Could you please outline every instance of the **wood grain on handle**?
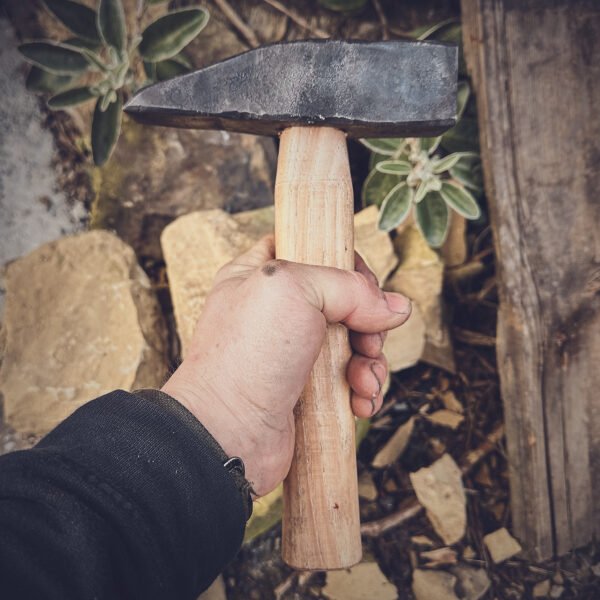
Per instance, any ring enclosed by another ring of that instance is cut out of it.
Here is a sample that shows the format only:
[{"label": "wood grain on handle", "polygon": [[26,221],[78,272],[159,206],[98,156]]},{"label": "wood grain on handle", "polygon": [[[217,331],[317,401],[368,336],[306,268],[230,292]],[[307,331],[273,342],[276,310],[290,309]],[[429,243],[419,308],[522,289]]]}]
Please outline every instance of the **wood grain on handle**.
[{"label": "wood grain on handle", "polygon": [[[284,483],[283,560],[291,566],[306,570],[323,570],[347,568],[359,562],[362,554],[358,500],[354,417],[350,405],[350,390],[346,380],[346,368],[351,352],[346,327],[339,325],[329,325],[323,348],[295,411],[296,443],[291,469]],[[293,127],[282,133],[275,190],[275,226],[277,258],[308,264],[331,266],[350,270],[354,268],[353,233],[353,197],[345,135],[339,130],[322,127]]]}]

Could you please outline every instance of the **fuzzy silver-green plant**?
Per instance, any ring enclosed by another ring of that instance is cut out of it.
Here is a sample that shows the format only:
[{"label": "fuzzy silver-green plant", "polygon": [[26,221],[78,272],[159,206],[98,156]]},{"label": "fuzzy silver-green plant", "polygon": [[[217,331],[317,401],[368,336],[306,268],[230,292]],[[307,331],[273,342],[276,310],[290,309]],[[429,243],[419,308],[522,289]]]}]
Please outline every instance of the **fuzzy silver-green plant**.
[{"label": "fuzzy silver-green plant", "polygon": [[[39,40],[23,44],[18,49],[33,66],[27,78],[27,87],[32,91],[51,95],[47,103],[51,109],[60,110],[92,100],[96,101],[91,130],[91,143],[93,158],[96,165],[104,164],[114,149],[120,133],[123,102],[129,93],[142,85],[165,79],[187,72],[192,67],[181,52],[200,32],[208,22],[209,14],[203,7],[192,7],[171,11],[155,20],[140,32],[148,5],[161,3],[165,0],[145,0],[139,4],[136,22],[136,31],[127,32],[125,14],[121,0],[99,0],[96,10],[70,0],[44,0],[47,9],[75,35],[63,41]],[[140,81],[141,61],[146,78]],[[85,74],[86,84],[77,85]]]}]

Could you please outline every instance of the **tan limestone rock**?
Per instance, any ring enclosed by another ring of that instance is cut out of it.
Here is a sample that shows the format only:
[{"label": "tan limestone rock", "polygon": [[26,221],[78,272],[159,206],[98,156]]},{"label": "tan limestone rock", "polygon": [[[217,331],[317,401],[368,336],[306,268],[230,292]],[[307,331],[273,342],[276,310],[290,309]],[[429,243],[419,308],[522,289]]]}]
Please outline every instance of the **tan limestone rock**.
[{"label": "tan limestone rock", "polygon": [[215,275],[220,268],[246,250],[254,243],[254,239],[244,233],[239,225],[230,215],[218,209],[206,211],[200,211],[181,217],[165,228],[161,236],[161,242],[166,264],[177,327],[182,349],[182,356],[185,356],[204,305],[206,297],[212,286]]},{"label": "tan limestone rock", "polygon": [[452,429],[457,429],[464,419],[464,416],[451,410],[445,409],[441,409],[430,414],[427,414],[426,417],[429,421],[435,424]]},{"label": "tan limestone rock", "polygon": [[372,477],[370,473],[366,470],[359,475],[358,481],[358,491],[359,497],[369,501],[373,501],[377,499],[378,495],[377,489]]},{"label": "tan limestone rock", "polygon": [[419,553],[422,560],[427,561],[423,566],[427,568],[437,568],[442,566],[453,565],[457,563],[457,556],[456,551],[448,547],[443,547]]},{"label": "tan limestone rock", "polygon": [[405,294],[417,305],[422,314],[426,329],[426,342],[422,360],[451,371],[455,369],[452,347],[448,329],[443,318],[442,288],[443,282],[444,265],[437,253],[430,248],[415,225],[411,225],[397,235],[394,245],[400,260],[399,266],[386,283],[385,289]]},{"label": "tan limestone rock", "polygon": [[197,600],[227,600],[227,597],[225,583],[222,575],[219,575],[206,591],[199,596]]},{"label": "tan limestone rock", "polygon": [[451,574],[444,571],[435,571],[431,570],[415,569],[413,572],[412,590],[416,600],[459,600],[455,592],[456,577]]},{"label": "tan limestone rock", "polygon": [[397,588],[384,576],[376,562],[363,562],[347,570],[331,571],[327,572],[327,583],[323,590],[324,595],[331,600],[371,600],[375,598],[379,600],[397,600]]},{"label": "tan limestone rock", "polygon": [[396,372],[413,366],[422,358],[425,347],[426,333],[426,326],[421,312],[417,304],[413,302],[412,307],[412,311],[408,321],[401,326],[388,332],[384,344],[383,351],[387,359],[390,372]]},{"label": "tan limestone rock", "polygon": [[415,417],[410,417],[406,422],[401,425],[392,436],[380,450],[373,459],[372,464],[373,468],[384,468],[392,464],[402,455],[408,444],[414,427]]},{"label": "tan limestone rock", "polygon": [[448,546],[458,542],[464,535],[466,527],[466,499],[460,469],[449,454],[445,454],[431,465],[410,474],[410,479],[416,494],[417,498],[426,510],[427,515],[437,533]]},{"label": "tan limestone rock", "polygon": [[454,211],[450,211],[450,224],[448,234],[445,242],[440,250],[441,256],[446,267],[454,268],[464,264],[467,258],[466,227],[466,219]]},{"label": "tan limestone rock", "polygon": [[3,396],[6,420],[17,431],[43,435],[85,402],[116,388],[131,389],[161,385],[167,373],[165,353],[165,329],[159,307],[147,277],[138,264],[133,250],[111,233],[94,231],[49,243],[10,264],[6,270],[6,301],[3,326],[4,354],[0,372],[0,392]]},{"label": "tan limestone rock", "polygon": [[462,592],[461,597],[465,600],[481,600],[485,595],[489,589],[491,584],[489,577],[484,569],[479,569],[465,565],[458,565],[455,567],[451,568],[451,572],[457,577],[459,586]]},{"label": "tan limestone rock", "polygon": [[398,263],[398,259],[394,251],[394,247],[388,234],[378,229],[377,224],[379,210],[377,206],[373,205],[355,214],[354,218],[355,238],[355,249],[365,261],[367,265],[373,271],[382,286]]},{"label": "tan limestone rock", "polygon": [[498,564],[518,554],[522,549],[517,540],[510,534],[506,528],[501,528],[483,537],[483,541],[487,548],[494,563]]}]

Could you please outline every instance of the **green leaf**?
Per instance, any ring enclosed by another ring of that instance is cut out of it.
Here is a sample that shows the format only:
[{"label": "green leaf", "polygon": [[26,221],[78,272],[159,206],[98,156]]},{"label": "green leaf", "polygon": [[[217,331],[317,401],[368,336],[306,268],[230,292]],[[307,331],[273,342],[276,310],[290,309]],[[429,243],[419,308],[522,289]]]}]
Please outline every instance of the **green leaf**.
[{"label": "green leaf", "polygon": [[154,82],[157,80],[156,73],[156,63],[145,61],[143,61],[143,66],[145,74],[149,81]]},{"label": "green leaf", "polygon": [[478,219],[481,213],[477,202],[470,192],[458,185],[449,181],[443,181],[440,193],[446,203],[459,214],[467,219]]},{"label": "green leaf", "polygon": [[410,32],[410,37],[413,37],[418,40],[425,40],[431,37],[438,39],[435,35],[437,33],[442,33],[447,28],[459,24],[459,22],[454,17],[433,25],[427,25],[417,28]]},{"label": "green leaf", "polygon": [[449,224],[449,216],[448,207],[439,192],[432,191],[428,193],[420,203],[415,205],[415,215],[417,224],[424,237],[430,246],[434,248],[438,248],[443,245],[447,235]]},{"label": "green leaf", "polygon": [[364,138],[359,140],[363,145],[373,152],[387,156],[394,156],[405,146],[405,138]]},{"label": "green leaf", "polygon": [[319,4],[325,8],[333,11],[344,12],[349,12],[356,11],[363,8],[366,4],[368,0],[319,0]]},{"label": "green leaf", "polygon": [[457,91],[457,120],[461,119],[463,115],[468,101],[470,96],[470,86],[468,82],[463,80],[458,82]]},{"label": "green leaf", "polygon": [[407,175],[411,172],[412,167],[411,163],[407,161],[393,160],[385,160],[378,163],[375,167],[379,172],[388,174],[399,175]]},{"label": "green leaf", "polygon": [[466,152],[468,151],[479,152],[479,139],[477,123],[476,119],[465,117],[463,116],[454,127],[443,134],[441,144],[443,148],[450,152]]},{"label": "green leaf", "polygon": [[385,160],[389,160],[389,157],[377,153],[371,152],[369,157],[369,161],[368,168],[369,172],[374,169],[375,169],[377,164]]},{"label": "green leaf", "polygon": [[26,80],[26,89],[35,93],[46,93],[55,94],[67,88],[73,81],[73,77],[66,75],[59,75],[51,73],[33,65],[28,74]]},{"label": "green leaf", "polygon": [[50,98],[47,103],[48,107],[55,110],[69,107],[81,104],[92,99],[95,95],[89,86],[86,86],[69,89]]},{"label": "green leaf", "polygon": [[395,186],[384,199],[380,211],[378,221],[378,229],[385,231],[391,231],[401,224],[408,216],[412,202],[413,190],[404,181]]},{"label": "green leaf", "polygon": [[107,73],[109,70],[102,60],[100,56],[91,50],[82,47],[81,52],[86,59],[91,67],[94,67],[104,73]]},{"label": "green leaf", "polygon": [[421,202],[427,193],[428,191],[427,183],[424,181],[422,181],[417,188],[414,197],[414,203],[417,204]]},{"label": "green leaf", "polygon": [[433,160],[433,174],[440,174],[450,169],[454,166],[464,157],[472,153],[468,153],[456,152],[445,157],[437,160]]},{"label": "green leaf", "polygon": [[114,48],[121,54],[125,51],[127,40],[126,26],[124,9],[121,0],[100,0],[98,9],[97,22],[98,29],[103,41],[108,45]]},{"label": "green leaf", "polygon": [[206,25],[209,18],[208,12],[203,7],[173,11],[151,23],[142,34],[142,40],[138,48],[139,52],[143,59],[152,62],[159,62],[173,57],[195,38]]},{"label": "green leaf", "polygon": [[64,75],[81,73],[88,69],[89,64],[86,59],[77,49],[58,43],[42,41],[37,41],[20,45],[18,49],[28,61],[51,73]]},{"label": "green leaf", "polygon": [[109,158],[115,146],[119,136],[122,116],[122,97],[118,93],[116,101],[110,103],[104,112],[101,109],[103,98],[98,98],[94,112],[92,124],[92,150],[94,162],[97,166],[102,166]]},{"label": "green leaf", "polygon": [[99,44],[101,42],[96,25],[96,12],[86,6],[70,0],[44,0],[44,2],[51,13],[72,32],[78,36],[93,43]]},{"label": "green leaf", "polygon": [[163,81],[189,72],[190,69],[179,61],[174,59],[169,59],[155,63],[156,67],[156,81]]},{"label": "green leaf", "polygon": [[435,152],[439,145],[442,139],[442,135],[438,137],[430,137],[420,138],[421,150],[427,151],[430,156]]},{"label": "green leaf", "polygon": [[81,38],[73,37],[62,41],[63,44],[79,49],[85,49],[91,51],[96,51],[100,48],[102,44],[100,40],[96,41],[92,41]]},{"label": "green leaf", "polygon": [[476,153],[463,153],[463,156],[455,166],[450,169],[451,176],[477,195],[480,195],[483,191],[483,177],[480,156]]},{"label": "green leaf", "polygon": [[363,207],[374,205],[380,206],[386,196],[392,188],[398,184],[398,177],[394,175],[385,174],[373,169],[368,175],[363,185],[361,197]]}]

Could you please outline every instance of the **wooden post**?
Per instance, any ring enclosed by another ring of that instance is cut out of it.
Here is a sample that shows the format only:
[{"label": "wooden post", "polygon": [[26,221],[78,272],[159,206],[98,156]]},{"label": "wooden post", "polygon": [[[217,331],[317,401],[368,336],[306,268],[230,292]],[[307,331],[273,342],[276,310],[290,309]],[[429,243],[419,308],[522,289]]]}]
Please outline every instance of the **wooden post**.
[{"label": "wooden post", "polygon": [[477,96],[481,145],[487,196],[489,200],[497,256],[500,297],[498,329],[498,361],[505,414],[510,471],[513,530],[532,558],[543,559],[589,542],[600,530],[600,4],[593,0],[462,0],[464,48]]}]

